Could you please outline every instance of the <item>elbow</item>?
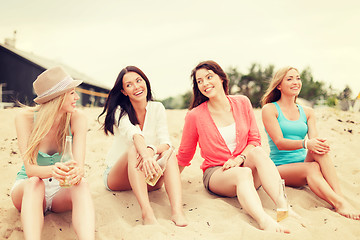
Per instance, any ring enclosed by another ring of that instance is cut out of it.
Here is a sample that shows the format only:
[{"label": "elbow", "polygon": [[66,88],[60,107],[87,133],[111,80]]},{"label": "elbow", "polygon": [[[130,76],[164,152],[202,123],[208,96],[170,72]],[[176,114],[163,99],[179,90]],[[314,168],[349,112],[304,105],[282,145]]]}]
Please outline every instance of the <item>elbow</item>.
[{"label": "elbow", "polygon": [[281,141],[274,141],[274,143],[278,149],[279,150],[286,150],[284,144],[283,145]]}]

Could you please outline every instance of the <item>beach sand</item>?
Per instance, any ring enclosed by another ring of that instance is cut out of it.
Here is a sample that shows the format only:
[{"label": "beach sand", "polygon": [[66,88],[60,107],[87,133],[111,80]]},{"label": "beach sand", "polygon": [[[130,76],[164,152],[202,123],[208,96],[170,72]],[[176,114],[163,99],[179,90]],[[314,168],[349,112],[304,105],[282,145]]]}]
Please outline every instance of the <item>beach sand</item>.
[{"label": "beach sand", "polygon": [[[191,166],[187,167],[181,175],[183,192],[183,208],[189,223],[187,227],[176,227],[170,219],[170,207],[164,186],[159,190],[150,193],[150,201],[160,225],[156,226],[142,226],[141,221],[141,214],[139,206],[132,191],[120,192],[110,192],[106,190],[103,184],[102,174],[106,167],[104,163],[107,152],[112,143],[112,137],[104,134],[96,120],[102,109],[98,108],[83,108],[88,117],[88,128],[86,162],[85,169],[96,211],[96,239],[205,239],[209,240],[222,239],[302,239],[360,239],[360,221],[351,220],[341,216],[332,210],[330,206],[311,192],[307,186],[298,189],[286,187],[286,191],[290,204],[306,223],[306,228],[297,219],[288,218],[280,223],[292,230],[290,235],[265,232],[258,229],[257,223],[245,213],[235,198],[222,198],[209,194],[204,188],[202,182],[202,172],[199,167],[202,161],[198,149],[195,155]],[[335,164],[343,192],[346,197],[356,208],[360,209],[360,113],[344,112],[328,108],[317,108],[316,112],[319,135],[327,138],[331,145],[331,150],[330,154]],[[0,120],[2,124],[0,138],[1,173],[0,198],[0,239],[23,239],[23,235],[20,218],[20,213],[14,208],[9,193],[16,175],[22,164],[17,144],[14,122],[14,118],[19,109],[0,110]],[[71,223],[71,211],[60,214],[51,213],[46,215],[41,239],[77,239]],[[186,110],[167,110],[169,130],[173,145],[179,147]],[[276,219],[275,205],[261,187],[258,191],[266,212]],[[262,144],[266,152],[269,152],[266,135],[261,120],[261,111],[256,109],[255,114],[262,138]]]}]

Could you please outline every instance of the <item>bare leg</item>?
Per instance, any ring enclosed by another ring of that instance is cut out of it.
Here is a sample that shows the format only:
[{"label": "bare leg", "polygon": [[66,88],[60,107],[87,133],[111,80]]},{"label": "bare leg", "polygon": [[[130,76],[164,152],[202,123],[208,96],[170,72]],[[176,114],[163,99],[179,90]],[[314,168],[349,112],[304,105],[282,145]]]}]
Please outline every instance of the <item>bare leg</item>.
[{"label": "bare leg", "polygon": [[182,227],[187,226],[187,221],[182,209],[182,192],[181,185],[180,172],[178,166],[176,157],[174,152],[170,157],[167,163],[166,169],[164,173],[165,188],[169,198],[172,212],[172,221],[178,226]]},{"label": "bare leg", "polygon": [[336,193],[341,196],[343,196],[340,186],[336,171],[333,163],[329,155],[328,154],[322,155],[316,154],[309,151],[305,160],[305,162],[306,162],[315,160],[320,166],[321,171],[323,176],[330,186],[334,191]]},{"label": "bare leg", "polygon": [[40,178],[36,177],[31,177],[16,187],[13,191],[11,196],[14,204],[17,209],[21,212],[21,219],[23,227],[24,235],[25,239],[40,239],[44,221],[43,209],[44,209],[45,202],[44,198],[45,194],[45,187],[44,183]]},{"label": "bare leg", "polygon": [[260,182],[266,192],[277,206],[283,206],[287,204],[287,202],[280,190],[280,182],[281,178],[279,173],[275,165],[261,147],[255,147],[250,153],[247,157],[246,162],[245,160],[244,166],[252,169],[255,185],[256,188],[260,186]]},{"label": "bare leg", "polygon": [[285,229],[274,220],[267,214],[265,212],[263,208],[259,197],[254,186],[253,178],[251,169],[246,167],[235,167],[224,171],[221,169],[216,170],[210,178],[209,187],[211,191],[217,194],[224,196],[232,197],[237,196],[239,202],[248,214],[256,220],[262,230],[277,232],[282,232],[289,233],[289,230]]},{"label": "bare leg", "polygon": [[129,181],[132,189],[139,203],[142,213],[143,222],[145,225],[154,224],[158,224],[152,208],[149,201],[148,190],[147,185],[145,181],[145,177],[143,172],[137,170],[136,167],[137,157],[137,153],[134,146],[129,149],[128,155],[128,171]]},{"label": "bare leg", "polygon": [[360,214],[341,196],[335,193],[323,176],[318,163],[316,162],[307,162],[303,163],[295,163],[278,166],[278,169],[282,177],[287,185],[297,187],[305,185],[307,183],[312,191],[318,196],[333,206],[338,213],[346,217],[358,220],[360,219]]},{"label": "bare leg", "polygon": [[75,231],[79,239],[95,239],[95,215],[94,208],[91,196],[88,185],[85,179],[82,179],[79,184],[67,189],[62,189],[57,193],[53,199],[52,206],[52,212],[62,212],[67,211],[72,209],[72,220]]}]

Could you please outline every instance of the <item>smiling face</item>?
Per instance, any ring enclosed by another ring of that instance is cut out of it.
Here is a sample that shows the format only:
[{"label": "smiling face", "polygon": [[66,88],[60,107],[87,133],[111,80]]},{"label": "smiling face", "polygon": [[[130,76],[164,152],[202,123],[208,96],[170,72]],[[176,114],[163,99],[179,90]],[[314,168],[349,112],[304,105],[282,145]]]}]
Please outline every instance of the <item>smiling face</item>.
[{"label": "smiling face", "polygon": [[78,94],[76,93],[75,88],[70,91],[66,93],[64,102],[62,108],[63,111],[71,113],[75,111],[77,99],[78,101],[80,98]]},{"label": "smiling face", "polygon": [[211,98],[217,95],[217,94],[224,93],[224,89],[222,83],[223,82],[221,78],[211,70],[210,70],[203,68],[198,70],[197,69],[195,76],[197,85],[199,90],[202,94],[210,99]]},{"label": "smiling face", "polygon": [[302,86],[302,82],[298,71],[294,69],[292,69],[287,72],[287,73],[280,84],[277,87],[278,90],[280,90],[282,95],[298,96],[300,92]]},{"label": "smiling face", "polygon": [[123,80],[122,85],[123,83],[123,89],[120,91],[126,96],[128,96],[131,102],[143,101],[144,99],[146,102],[147,92],[147,88],[145,80],[137,73],[135,72],[128,72],[123,76]]}]

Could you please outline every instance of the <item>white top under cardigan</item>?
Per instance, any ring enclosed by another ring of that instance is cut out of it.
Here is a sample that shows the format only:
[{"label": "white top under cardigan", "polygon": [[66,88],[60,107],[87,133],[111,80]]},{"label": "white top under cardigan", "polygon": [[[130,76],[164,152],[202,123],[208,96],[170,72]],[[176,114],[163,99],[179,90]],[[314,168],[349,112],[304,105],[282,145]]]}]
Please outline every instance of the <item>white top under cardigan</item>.
[{"label": "white top under cardigan", "polygon": [[218,127],[218,129],[224,140],[231,153],[233,153],[236,147],[236,130],[235,121],[233,124],[223,127]]},{"label": "white top under cardigan", "polygon": [[135,134],[139,134],[143,136],[147,145],[153,145],[157,146],[161,144],[167,144],[171,146],[170,138],[168,132],[166,112],[164,107],[161,102],[148,101],[146,108],[146,112],[144,124],[142,132],[139,125],[134,125],[131,123],[127,114],[122,117],[120,121],[119,125],[117,124],[119,117],[121,109],[119,106],[115,113],[114,136],[114,141],[112,146],[110,150],[107,155],[106,162],[107,166],[111,167],[119,160],[122,155],[126,153],[133,142],[133,137]]}]

